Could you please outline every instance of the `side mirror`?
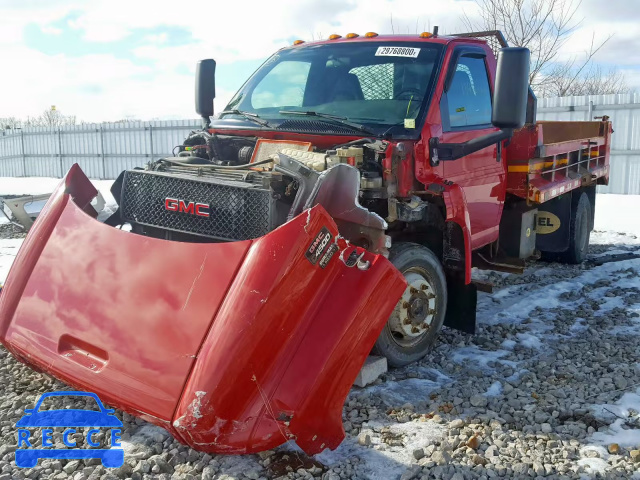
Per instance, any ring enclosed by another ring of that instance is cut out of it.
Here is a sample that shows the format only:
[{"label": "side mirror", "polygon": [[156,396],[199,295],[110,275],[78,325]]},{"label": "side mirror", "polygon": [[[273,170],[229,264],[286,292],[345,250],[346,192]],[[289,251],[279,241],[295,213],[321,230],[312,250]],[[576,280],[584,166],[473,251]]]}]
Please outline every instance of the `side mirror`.
[{"label": "side mirror", "polygon": [[[530,53],[528,49],[519,47],[507,47],[499,51],[492,107],[492,124],[500,130],[460,143],[441,143],[436,136],[429,140],[431,166],[437,166],[442,160],[455,160],[513,137],[513,130],[520,128],[525,124],[529,86]],[[496,160],[501,161],[500,154]]]},{"label": "side mirror", "polygon": [[492,110],[492,124],[501,129],[519,129],[525,124],[529,83],[530,59],[530,52],[527,48],[519,47],[502,48],[498,55]]},{"label": "side mirror", "polygon": [[215,74],[216,62],[212,59],[206,59],[198,62],[196,69],[195,96],[195,103],[196,111],[203,119],[203,127],[208,127],[210,123],[209,117],[213,116],[214,110],[213,105],[213,101],[215,97]]}]

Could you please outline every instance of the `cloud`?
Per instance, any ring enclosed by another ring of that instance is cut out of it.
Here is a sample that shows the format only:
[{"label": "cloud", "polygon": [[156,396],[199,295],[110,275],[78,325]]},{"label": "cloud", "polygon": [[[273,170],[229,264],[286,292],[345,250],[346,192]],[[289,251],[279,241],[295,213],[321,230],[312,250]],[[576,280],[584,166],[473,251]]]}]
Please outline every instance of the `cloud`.
[{"label": "cloud", "polygon": [[42,32],[49,35],[59,35],[63,33],[63,29],[52,26],[49,25],[41,27]]},{"label": "cloud", "polygon": [[624,77],[626,82],[631,88],[633,92],[640,92],[640,68],[621,68],[620,71]]},{"label": "cloud", "polygon": [[[193,75],[196,62],[203,58],[215,58],[218,63],[218,74],[216,107],[219,111],[252,71],[273,52],[299,38],[307,41],[337,33],[376,31],[382,33],[417,33],[439,24],[441,33],[452,33],[464,30],[461,20],[463,13],[473,16],[476,9],[474,0],[447,0],[417,2],[413,0],[282,0],[268,2],[253,0],[235,0],[231,2],[192,0],[24,0],[17,2],[0,0],[0,63],[12,66],[12,75],[0,75],[0,116],[19,116],[36,115],[53,103],[64,112],[85,120],[114,120],[128,115],[140,118],[194,118],[193,97]],[[619,32],[598,55],[598,60],[607,65],[622,65],[631,73],[640,62],[640,45],[634,36],[639,15],[626,0],[609,0],[607,9],[597,0],[585,0],[580,12],[586,18],[562,51],[565,57],[580,55],[588,46],[593,30],[601,38],[614,31]],[[607,10],[624,10],[625,15]]]},{"label": "cloud", "polygon": [[[254,68],[275,51],[289,44],[292,38],[310,39],[333,32],[391,31],[391,16],[396,31],[414,31],[439,18],[452,25],[458,15],[458,9],[471,1],[445,1],[430,5],[404,0],[372,0],[365,3],[354,0],[283,0],[275,2],[237,0],[222,7],[220,2],[203,2],[199,0],[163,1],[99,0],[77,1],[68,0],[43,2],[26,0],[9,8],[0,6],[0,32],[11,30],[9,35],[0,34],[0,60],[25,74],[0,76],[0,92],[13,92],[1,101],[2,115],[35,116],[49,105],[56,104],[64,112],[86,120],[111,120],[130,115],[142,118],[165,117],[193,117],[193,73],[196,62],[203,58],[216,58],[220,71],[216,108],[221,109]],[[36,24],[38,35],[34,35],[30,26]],[[177,36],[171,32],[189,32]]]},{"label": "cloud", "polygon": [[599,0],[583,0],[578,14],[584,17],[584,22],[588,24],[601,25],[611,22],[616,22],[620,21],[625,22],[635,18],[636,20],[636,27],[630,32],[637,32],[637,20],[639,15],[638,4],[637,0],[609,0],[605,1]]},{"label": "cloud", "polygon": [[584,59],[593,44],[595,48],[606,42],[594,57],[596,62],[609,66],[636,65],[640,64],[640,40],[636,34],[637,22],[629,20],[617,22],[615,30],[600,28],[596,25],[585,25],[574,32],[568,39],[560,51],[559,60],[574,58],[579,60]]},{"label": "cloud", "polygon": [[638,22],[625,22],[621,27],[621,32],[612,37],[599,53],[598,60],[609,65],[620,66],[640,66],[640,39],[637,35]]},{"label": "cloud", "polygon": [[166,43],[168,39],[168,35],[165,33],[162,33],[158,34],[153,34],[145,36],[144,39],[147,43],[160,45]]}]

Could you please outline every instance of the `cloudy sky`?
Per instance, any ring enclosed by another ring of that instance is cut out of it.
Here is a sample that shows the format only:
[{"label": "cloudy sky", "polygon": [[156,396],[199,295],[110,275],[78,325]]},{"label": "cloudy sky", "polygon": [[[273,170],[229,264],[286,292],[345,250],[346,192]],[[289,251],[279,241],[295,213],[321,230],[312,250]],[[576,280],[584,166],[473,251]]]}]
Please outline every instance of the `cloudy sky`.
[{"label": "cloudy sky", "polygon": [[[376,31],[391,34],[391,16],[395,31],[412,32],[439,24],[442,33],[462,31],[462,13],[474,17],[475,3],[470,0],[261,0],[0,0],[0,117],[14,116],[22,118],[37,115],[52,104],[66,114],[88,121],[115,120],[125,118],[196,118],[193,103],[193,75],[197,59],[214,58],[218,61],[216,109],[220,110],[246,78],[274,51],[298,38],[309,40],[337,33]],[[640,90],[640,0],[583,0],[578,12],[582,21],[563,50],[565,56],[580,55],[588,48],[594,33],[597,39],[616,34],[595,58],[605,69],[616,67],[624,72],[629,85]]]}]

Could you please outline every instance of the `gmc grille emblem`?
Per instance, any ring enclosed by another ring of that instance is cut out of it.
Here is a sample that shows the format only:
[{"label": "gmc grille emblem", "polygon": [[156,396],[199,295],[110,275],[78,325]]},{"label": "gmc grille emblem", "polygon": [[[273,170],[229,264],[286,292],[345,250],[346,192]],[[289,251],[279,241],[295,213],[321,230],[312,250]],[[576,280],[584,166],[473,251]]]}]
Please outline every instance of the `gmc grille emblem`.
[{"label": "gmc grille emblem", "polygon": [[179,199],[169,198],[165,198],[165,209],[169,211],[184,213],[202,217],[210,217],[210,205],[203,203],[201,203]]}]

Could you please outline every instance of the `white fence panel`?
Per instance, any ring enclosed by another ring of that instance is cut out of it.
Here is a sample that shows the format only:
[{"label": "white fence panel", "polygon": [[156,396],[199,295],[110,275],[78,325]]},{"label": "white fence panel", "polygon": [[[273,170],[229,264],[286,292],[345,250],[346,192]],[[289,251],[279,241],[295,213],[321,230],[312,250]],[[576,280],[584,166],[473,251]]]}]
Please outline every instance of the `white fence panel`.
[{"label": "white fence panel", "polygon": [[[0,131],[0,176],[38,176],[61,177],[73,163],[78,163],[91,178],[104,179],[115,179],[122,170],[143,166],[153,159],[170,155],[174,146],[181,144],[189,132],[200,127],[200,120],[180,120],[103,124],[92,124],[64,127],[60,129],[30,128],[14,131]],[[611,176],[609,185],[599,187],[600,191],[614,193],[640,194],[640,94],[626,94],[622,95],[547,98],[538,100],[538,120],[584,120],[603,115],[609,116],[613,122],[614,130],[611,155]]]},{"label": "white fence panel", "polygon": [[613,124],[614,133],[612,137],[610,178],[609,185],[598,187],[599,191],[605,193],[632,194],[640,194],[640,94],[620,94],[616,95],[599,95],[576,97],[563,97],[538,99],[538,120],[573,120],[577,121],[588,120],[605,115],[609,116]]},{"label": "white fence panel", "polygon": [[6,176],[22,176],[25,169],[23,156],[18,153],[22,151],[22,145],[23,135],[12,135],[12,136],[4,138],[0,135],[0,171]]},{"label": "white fence panel", "polygon": [[39,128],[26,128],[14,131],[10,130],[0,131],[0,176],[27,176],[62,177],[74,163],[78,163],[90,178],[101,179],[115,179],[121,171],[135,167],[141,167],[153,159],[171,155],[173,148],[181,143],[191,131],[200,127],[201,120],[136,122],[112,124],[87,124],[63,127],[59,129]]}]

